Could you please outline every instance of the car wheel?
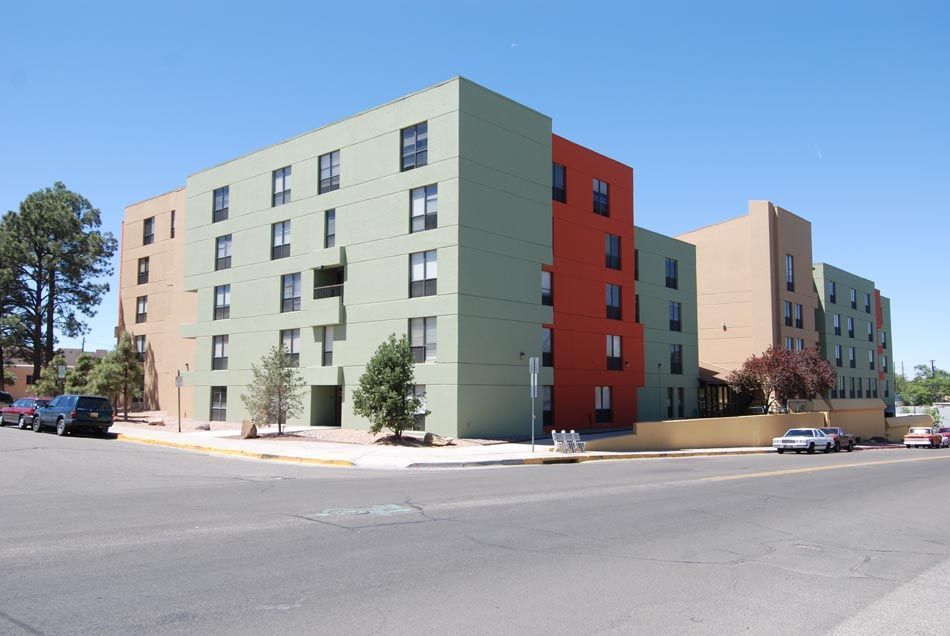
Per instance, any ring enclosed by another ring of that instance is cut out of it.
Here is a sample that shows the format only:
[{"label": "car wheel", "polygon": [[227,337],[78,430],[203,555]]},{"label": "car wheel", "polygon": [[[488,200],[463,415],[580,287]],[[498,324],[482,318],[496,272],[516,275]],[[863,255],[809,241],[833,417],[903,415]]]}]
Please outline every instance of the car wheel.
[{"label": "car wheel", "polygon": [[60,418],[57,422],[56,427],[56,434],[59,436],[64,436],[67,432],[67,428],[64,419]]},{"label": "car wheel", "polygon": [[38,433],[42,431],[42,424],[39,416],[35,416],[32,422],[32,430]]},{"label": "car wheel", "polygon": [[854,448],[854,443],[853,441],[848,443],[847,452],[853,452]]},{"label": "car wheel", "polygon": [[800,454],[801,452],[802,451],[798,449],[796,450],[795,451],[796,454]]},{"label": "car wheel", "polygon": [[840,441],[835,441],[833,450],[836,452],[840,452],[841,450],[841,448]]},{"label": "car wheel", "polygon": [[17,425],[18,429],[23,430],[27,428],[28,427],[27,422],[25,416],[21,415],[18,420]]},{"label": "car wheel", "polygon": [[784,449],[783,448],[780,448],[776,449],[776,451],[778,454],[782,454],[784,453]]},{"label": "car wheel", "polygon": [[813,454],[815,451],[815,447],[814,443],[810,443],[808,448],[807,451],[808,454]]},{"label": "car wheel", "polygon": [[823,451],[826,454],[830,453],[832,449],[832,445],[829,443],[827,443]]}]

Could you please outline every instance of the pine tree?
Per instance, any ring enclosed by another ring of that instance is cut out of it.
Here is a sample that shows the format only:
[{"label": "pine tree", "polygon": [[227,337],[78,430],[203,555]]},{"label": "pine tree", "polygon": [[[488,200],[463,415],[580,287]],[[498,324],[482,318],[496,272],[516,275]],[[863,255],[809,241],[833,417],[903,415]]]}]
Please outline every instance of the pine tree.
[{"label": "pine tree", "polygon": [[120,397],[124,408],[124,419],[128,421],[129,405],[137,398],[141,398],[144,379],[144,370],[138,359],[137,353],[131,335],[124,331],[116,348],[95,365],[89,379],[87,385],[89,392],[112,398],[113,402],[117,405]]},{"label": "pine tree", "polygon": [[90,379],[99,361],[88,353],[82,353],[77,359],[75,366],[67,372],[65,383],[65,389],[66,393],[76,394],[89,393],[89,389]]},{"label": "pine tree", "polygon": [[354,392],[354,413],[367,418],[371,423],[371,432],[378,433],[384,428],[391,430],[395,438],[400,439],[404,430],[413,429],[415,422],[415,415],[419,414],[423,403],[414,396],[414,357],[406,337],[396,338],[395,334],[391,334],[378,348],[368,363],[364,372],[359,380],[359,385]]},{"label": "pine tree", "polygon": [[254,423],[259,426],[268,426],[277,423],[279,435],[283,433],[283,427],[287,420],[300,414],[303,409],[304,391],[306,384],[297,367],[293,365],[288,351],[282,347],[274,347],[260,359],[260,365],[252,364],[252,382],[246,386],[241,398]]}]

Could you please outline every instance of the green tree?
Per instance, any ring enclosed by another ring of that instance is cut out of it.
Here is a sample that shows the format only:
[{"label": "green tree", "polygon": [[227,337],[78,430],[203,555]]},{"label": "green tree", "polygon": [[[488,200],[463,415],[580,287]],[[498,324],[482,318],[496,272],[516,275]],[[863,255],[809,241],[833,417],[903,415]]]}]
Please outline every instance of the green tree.
[{"label": "green tree", "polygon": [[66,366],[66,360],[62,353],[57,353],[43,369],[40,376],[34,379],[33,392],[38,396],[47,396],[52,397],[63,393],[63,382],[58,376],[58,370],[60,366]]},{"label": "green tree", "polygon": [[378,348],[368,363],[353,396],[354,413],[367,418],[371,423],[371,432],[376,433],[387,427],[398,440],[404,431],[414,427],[416,415],[421,412],[422,402],[414,396],[414,370],[415,360],[407,338],[403,336],[398,339],[392,333]]},{"label": "green tree", "polygon": [[13,281],[8,301],[13,307],[13,312],[27,329],[23,350],[32,358],[34,378],[40,376],[42,367],[53,358],[56,328],[65,335],[74,337],[87,331],[82,317],[95,315],[99,303],[110,286],[101,280],[112,273],[111,260],[118,243],[110,233],[100,231],[101,213],[84,197],[67,189],[63,183],[57,182],[53,186],[28,195],[16,211],[7,212],[0,223],[0,265],[10,271]]},{"label": "green tree", "polygon": [[0,382],[0,390],[6,390],[6,388],[14,386],[16,382],[16,378],[13,372],[6,368],[2,368],[2,382]]},{"label": "green tree", "polygon": [[297,367],[293,365],[288,351],[282,346],[273,348],[261,358],[260,364],[252,364],[252,382],[246,386],[241,398],[253,421],[258,426],[269,426],[276,422],[279,435],[283,433],[283,427],[287,420],[300,414],[303,409],[304,390],[306,385]]},{"label": "green tree", "polygon": [[65,383],[65,393],[77,394],[88,393],[90,381],[99,360],[87,353],[82,353],[77,359],[75,366],[67,372]]}]

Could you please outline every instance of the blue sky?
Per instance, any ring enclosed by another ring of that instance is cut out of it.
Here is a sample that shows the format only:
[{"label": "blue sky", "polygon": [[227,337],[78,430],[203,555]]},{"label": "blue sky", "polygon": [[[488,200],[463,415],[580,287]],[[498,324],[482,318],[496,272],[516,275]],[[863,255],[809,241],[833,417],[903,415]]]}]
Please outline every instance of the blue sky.
[{"label": "blue sky", "polygon": [[[124,205],[181,186],[187,174],[460,74],[554,117],[554,131],[635,167],[636,223],[670,235],[745,212],[748,199],[769,199],[813,221],[814,257],[872,279],[892,301],[894,360],[907,366],[932,359],[950,369],[950,342],[943,327],[950,313],[947,279],[950,220],[950,4],[938,2],[570,2],[273,2],[267,3],[156,2],[4,3],[0,14],[0,210],[13,209],[27,193],[61,180],[102,209],[105,228],[118,235]],[[91,323],[86,346],[110,347],[117,306],[114,288]]]}]

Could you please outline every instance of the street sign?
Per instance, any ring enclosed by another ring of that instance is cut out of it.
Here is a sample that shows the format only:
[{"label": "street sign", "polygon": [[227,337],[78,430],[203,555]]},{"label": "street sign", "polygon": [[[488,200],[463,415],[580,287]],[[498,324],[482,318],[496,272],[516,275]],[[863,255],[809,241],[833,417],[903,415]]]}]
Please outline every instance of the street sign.
[{"label": "street sign", "polygon": [[538,375],[540,366],[538,357],[530,357],[529,362],[530,392],[531,402],[531,449],[534,453],[535,441],[535,400],[537,396]]},{"label": "street sign", "polygon": [[179,375],[178,374],[175,378],[175,387],[178,388],[182,388],[183,386],[183,377]]},{"label": "street sign", "polygon": [[67,369],[66,366],[61,365],[57,367],[57,372],[58,378],[62,379],[65,378]]}]

